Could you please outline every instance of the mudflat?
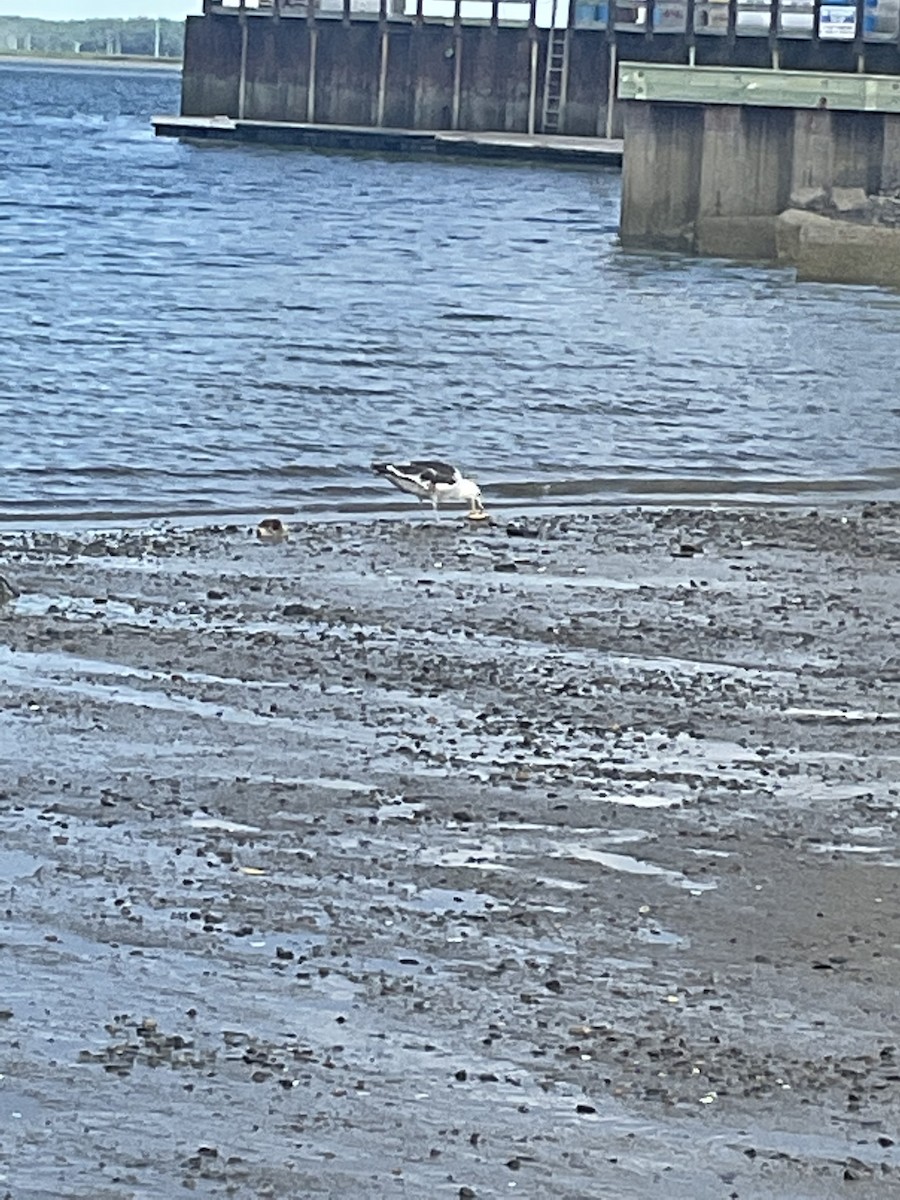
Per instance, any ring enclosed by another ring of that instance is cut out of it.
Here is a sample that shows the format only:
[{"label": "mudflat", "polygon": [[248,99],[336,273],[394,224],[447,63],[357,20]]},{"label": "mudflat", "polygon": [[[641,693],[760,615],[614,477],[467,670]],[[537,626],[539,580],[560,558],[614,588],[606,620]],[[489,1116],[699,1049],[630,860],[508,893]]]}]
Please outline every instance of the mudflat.
[{"label": "mudflat", "polygon": [[283,544],[260,545],[246,527],[0,534],[0,572],[22,593],[0,609],[0,1197],[120,1197],[233,1196],[668,1198],[881,1197],[900,1191],[900,888],[900,584],[900,505],[852,503],[829,509],[652,509],[494,520],[490,527],[421,519],[297,524]]}]

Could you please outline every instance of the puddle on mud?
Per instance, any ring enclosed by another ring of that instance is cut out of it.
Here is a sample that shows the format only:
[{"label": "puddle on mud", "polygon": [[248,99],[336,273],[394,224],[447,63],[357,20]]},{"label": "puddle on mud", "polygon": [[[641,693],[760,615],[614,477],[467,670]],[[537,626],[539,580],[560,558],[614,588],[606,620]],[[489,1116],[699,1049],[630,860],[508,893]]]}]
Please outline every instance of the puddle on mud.
[{"label": "puddle on mud", "polygon": [[[0,1120],[4,1125],[11,1121],[21,1121],[35,1125],[43,1118],[43,1107],[32,1098],[19,1089],[17,1080],[5,1074],[0,1074]],[[0,1183],[6,1183],[10,1178],[0,1167]],[[7,1193],[10,1197],[13,1193]]]},{"label": "puddle on mud", "polygon": [[492,827],[498,831],[509,832],[551,832],[554,828],[544,823],[530,822],[511,822],[499,821]]},{"label": "puddle on mud", "polygon": [[851,843],[821,843],[810,846],[811,852],[816,854],[837,853],[843,853],[859,855],[874,855],[895,853],[896,847],[864,845]]},{"label": "puddle on mud", "polygon": [[[278,774],[278,781],[282,786],[320,788],[350,793],[369,794],[375,790],[371,783],[345,778],[317,776],[313,777],[292,777]],[[249,782],[271,783],[271,777],[260,776],[249,776]],[[296,814],[289,814],[292,818],[296,819]]]},{"label": "puddle on mud", "polygon": [[687,947],[691,944],[689,938],[660,928],[641,926],[636,933],[636,939],[640,942],[652,945],[679,947]]},{"label": "puddle on mud", "polygon": [[425,803],[417,802],[408,802],[400,800],[390,800],[375,810],[373,815],[379,820],[400,820],[410,822],[417,820],[429,808]]},{"label": "puddle on mud", "polygon": [[215,831],[236,834],[251,834],[258,835],[264,833],[261,827],[226,820],[209,816],[201,812],[197,812],[190,819],[188,824],[192,829]]},{"label": "puddle on mud", "polygon": [[627,855],[593,849],[585,846],[563,846],[552,853],[551,857],[595,864],[615,872],[660,878],[669,883],[689,891],[693,894],[715,889],[718,884],[714,881],[695,881],[688,878],[680,872]]},{"label": "puddle on mud", "polygon": [[668,796],[660,794],[642,793],[619,793],[602,797],[605,802],[629,807],[642,808],[669,808],[680,806],[684,801],[685,797],[677,795]]},{"label": "puddle on mud", "polygon": [[[651,835],[644,829],[624,829],[601,833],[593,827],[566,826],[565,831],[569,834],[582,834],[586,836],[599,837],[605,844],[614,845],[631,843],[645,840]],[[500,832],[543,832],[555,845],[560,831],[559,826],[536,822],[505,822],[501,821],[491,825],[491,829]]]},{"label": "puddle on mud", "polygon": [[416,860],[423,866],[454,868],[462,868],[483,871],[494,871],[508,873],[513,873],[517,869],[500,861],[500,858],[509,857],[509,855],[486,849],[471,849],[443,850],[429,847],[421,850]]},{"label": "puddle on mud", "polygon": [[[255,728],[279,728],[313,736],[320,742],[344,743],[348,737],[347,729],[327,729],[316,717],[284,716],[259,712],[222,701],[198,699],[167,692],[158,688],[138,688],[119,682],[109,684],[60,676],[79,669],[62,656],[45,655],[54,662],[55,672],[42,674],[35,670],[36,663],[27,661],[29,657],[0,647],[0,682],[18,687],[32,694],[45,690],[52,694],[72,696],[100,704],[119,705]],[[115,664],[84,661],[83,674],[132,678],[162,683],[166,677]],[[238,681],[241,685],[253,688],[264,686],[257,681]],[[366,726],[360,720],[352,726],[361,737]],[[367,744],[373,739],[367,730],[363,738]]]},{"label": "puddle on mud", "polygon": [[46,865],[46,861],[22,850],[0,848],[0,885],[11,884],[31,876],[43,866]]},{"label": "puddle on mud", "polygon": [[[561,573],[557,570],[551,571],[550,567],[532,563],[529,559],[512,554],[507,561],[516,564],[515,577],[515,586],[518,591],[527,589],[535,591],[561,586],[567,590],[578,590],[609,591],[618,593],[638,591],[644,584],[645,580],[625,580],[598,574]],[[455,585],[471,585],[472,576],[470,571],[444,568],[442,563],[434,563],[430,569],[438,572],[433,581],[433,585],[444,583]],[[390,572],[402,579],[415,579],[422,573],[412,570]],[[489,562],[494,560],[494,554],[474,553],[470,551],[464,558],[477,557]]]},{"label": "puddle on mud", "polygon": [[579,891],[586,890],[589,885],[580,881],[560,879],[544,876],[539,876],[534,879],[535,884],[547,887],[553,889],[557,889],[565,891]]},{"label": "puddle on mud", "polygon": [[900,722],[900,711],[894,710],[883,711],[845,708],[789,707],[783,710],[784,715],[803,721],[830,721],[854,723]]},{"label": "puddle on mud", "polygon": [[467,915],[509,911],[509,905],[487,893],[479,892],[468,889],[461,890],[438,887],[415,888],[411,885],[403,885],[407,895],[395,898],[395,902],[405,909],[430,913]]},{"label": "puddle on mud", "polygon": [[[557,839],[551,848],[532,847],[529,856],[594,864],[611,871],[657,878],[697,895],[714,889],[718,886],[715,880],[700,881],[691,879],[680,872],[627,855],[583,846],[561,844]],[[522,856],[519,851],[501,851],[493,847],[482,846],[469,849],[443,850],[425,848],[418,854],[418,862],[425,866],[472,869],[489,872],[518,873],[521,869],[503,861]],[[643,839],[647,835],[640,831],[624,831],[621,836],[612,836],[608,839],[611,844],[625,844]],[[571,884],[545,877],[541,882],[552,887],[581,888],[583,884]]]}]

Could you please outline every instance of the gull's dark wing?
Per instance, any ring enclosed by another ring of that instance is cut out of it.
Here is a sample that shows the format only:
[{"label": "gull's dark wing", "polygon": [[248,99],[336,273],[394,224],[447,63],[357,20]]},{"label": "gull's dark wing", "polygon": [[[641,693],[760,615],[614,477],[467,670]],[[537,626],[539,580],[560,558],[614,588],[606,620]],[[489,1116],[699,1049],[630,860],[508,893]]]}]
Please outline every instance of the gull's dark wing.
[{"label": "gull's dark wing", "polygon": [[457,481],[458,473],[455,467],[450,464],[436,461],[418,461],[401,468],[403,472],[418,473],[424,481],[451,485]]}]

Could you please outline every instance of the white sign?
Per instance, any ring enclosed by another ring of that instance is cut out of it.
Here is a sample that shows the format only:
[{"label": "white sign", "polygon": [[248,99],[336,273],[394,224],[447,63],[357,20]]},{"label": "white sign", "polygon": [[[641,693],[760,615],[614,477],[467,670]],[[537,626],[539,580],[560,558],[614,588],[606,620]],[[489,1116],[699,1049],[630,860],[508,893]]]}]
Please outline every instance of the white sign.
[{"label": "white sign", "polygon": [[823,4],[820,9],[819,26],[819,35],[821,39],[840,40],[853,40],[856,35],[856,10],[855,5],[841,4]]}]

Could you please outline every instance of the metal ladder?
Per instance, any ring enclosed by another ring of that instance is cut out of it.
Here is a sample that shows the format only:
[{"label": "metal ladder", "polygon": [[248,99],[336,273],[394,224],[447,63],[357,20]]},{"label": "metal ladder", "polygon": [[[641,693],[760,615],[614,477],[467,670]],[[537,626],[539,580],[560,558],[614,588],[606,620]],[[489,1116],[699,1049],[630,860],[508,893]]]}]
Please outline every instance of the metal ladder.
[{"label": "metal ladder", "polygon": [[[558,133],[568,70],[569,43],[566,29],[553,26],[549,30],[542,110],[541,127],[542,133],[553,134]],[[556,4],[554,4],[554,20]]]}]

